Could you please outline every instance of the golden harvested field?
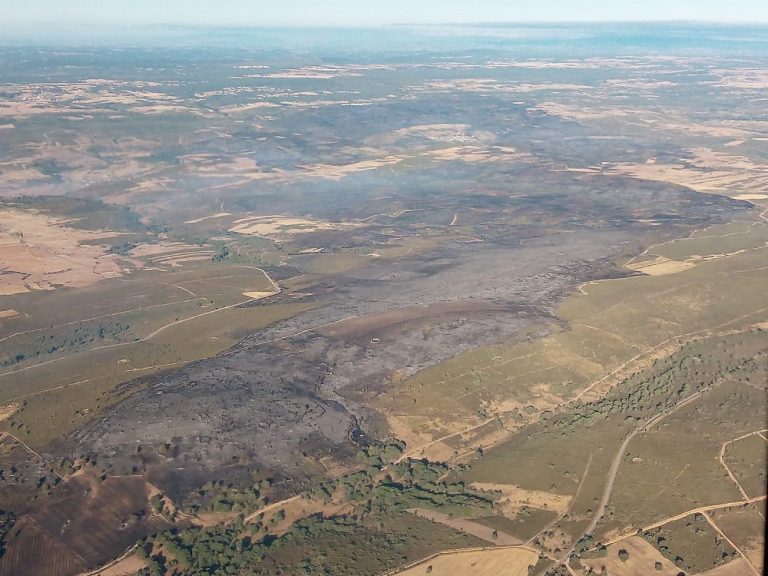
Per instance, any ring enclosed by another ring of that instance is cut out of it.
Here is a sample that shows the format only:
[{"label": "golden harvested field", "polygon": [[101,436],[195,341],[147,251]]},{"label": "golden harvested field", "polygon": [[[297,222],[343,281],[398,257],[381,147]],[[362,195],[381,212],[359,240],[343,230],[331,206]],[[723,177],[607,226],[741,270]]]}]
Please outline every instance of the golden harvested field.
[{"label": "golden harvested field", "polygon": [[338,223],[275,215],[273,216],[253,216],[235,220],[229,231],[245,235],[254,235],[278,239],[284,239],[293,234],[313,232],[324,230],[342,230],[355,227],[360,224],[346,222]]},{"label": "golden harvested field", "polygon": [[[669,560],[663,557],[660,552],[642,538],[637,536],[632,537],[622,540],[607,547],[606,553],[597,558],[582,559],[582,563],[593,570],[596,574],[600,574],[604,567],[610,576],[648,576],[652,574],[657,574],[661,576],[677,576],[681,570]],[[619,556],[619,550],[624,550],[630,555],[624,562]],[[656,568],[656,563],[661,564],[660,568]]]},{"label": "golden harvested field", "polygon": [[679,184],[700,192],[725,195],[735,198],[749,194],[752,199],[761,200],[753,196],[763,196],[768,185],[768,171],[764,165],[755,162],[747,157],[729,154],[704,147],[696,147],[686,151],[689,157],[688,163],[671,164],[658,162],[654,159],[641,165],[623,164],[611,166],[611,172],[643,179]]},{"label": "golden harvested field", "polygon": [[421,576],[428,574],[435,576],[456,576],[462,574],[477,576],[527,576],[529,566],[535,565],[539,556],[531,550],[524,548],[504,548],[498,549],[459,551],[442,553],[419,563],[412,567],[397,573],[400,576]]},{"label": "golden harvested field", "polygon": [[0,212],[0,271],[0,296],[65,287],[82,287],[96,283],[104,279],[122,276],[127,271],[117,256],[107,253],[105,247],[84,243],[117,235],[112,232],[99,232],[79,230],[69,227],[66,220],[49,216],[36,211],[4,208]]}]

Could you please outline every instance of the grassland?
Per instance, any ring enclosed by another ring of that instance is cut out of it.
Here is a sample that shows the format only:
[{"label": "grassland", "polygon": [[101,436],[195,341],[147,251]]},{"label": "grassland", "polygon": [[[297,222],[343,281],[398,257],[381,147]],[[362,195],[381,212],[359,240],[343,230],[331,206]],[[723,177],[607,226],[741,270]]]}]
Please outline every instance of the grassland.
[{"label": "grassland", "polygon": [[[3,352],[0,362],[5,366],[19,369],[97,347],[142,340],[164,326],[249,300],[245,295],[251,292],[274,293],[276,288],[260,269],[204,262],[179,266],[138,270],[128,277],[105,281],[93,286],[74,290],[61,289],[50,293],[28,293],[5,298],[5,303],[18,312],[17,316],[3,320],[0,329]],[[3,375],[13,370],[2,370]]]},{"label": "grassland", "polygon": [[[765,356],[764,332],[756,328],[724,336],[710,337],[684,345],[678,352],[623,381],[600,400],[575,403],[542,419],[467,465],[459,477],[474,486],[486,482],[512,485],[528,490],[549,492],[553,501],[566,496],[568,505],[546,525],[513,511],[504,515],[519,526],[514,534],[526,533],[535,545],[551,554],[561,555],[572,549],[584,552],[595,539],[604,541],[635,533],[637,529],[688,511],[746,500],[717,457],[723,443],[759,428],[765,417],[765,391],[749,384],[764,372]],[[546,511],[545,499],[538,498],[528,505]],[[764,467],[764,459],[755,464]]]},{"label": "grassland", "polygon": [[[738,436],[761,426],[765,419],[765,411],[759,407],[764,405],[765,394],[747,386],[725,382],[664,420],[663,424],[655,427],[637,438],[627,451],[625,466],[619,472],[610,505],[613,520],[623,526],[651,523],[662,513],[671,516],[695,508],[723,502],[736,502],[744,498],[718,459],[720,445],[730,437]],[[751,455],[756,467],[764,467],[765,459],[759,451]],[[765,495],[765,488],[752,496]],[[652,485],[647,482],[648,478],[654,478]],[[694,459],[689,454],[697,454]]]}]

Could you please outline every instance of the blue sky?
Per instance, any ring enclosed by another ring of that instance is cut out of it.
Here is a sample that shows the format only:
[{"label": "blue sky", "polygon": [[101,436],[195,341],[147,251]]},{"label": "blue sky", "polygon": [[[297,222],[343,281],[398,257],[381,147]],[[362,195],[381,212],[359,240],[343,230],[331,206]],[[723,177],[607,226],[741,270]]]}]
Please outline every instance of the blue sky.
[{"label": "blue sky", "polygon": [[768,0],[342,0],[24,0],[0,0],[0,26],[26,25],[39,23],[76,24],[137,24],[286,25],[377,25],[394,23],[514,22],[555,21],[697,20],[753,23],[768,22]]}]

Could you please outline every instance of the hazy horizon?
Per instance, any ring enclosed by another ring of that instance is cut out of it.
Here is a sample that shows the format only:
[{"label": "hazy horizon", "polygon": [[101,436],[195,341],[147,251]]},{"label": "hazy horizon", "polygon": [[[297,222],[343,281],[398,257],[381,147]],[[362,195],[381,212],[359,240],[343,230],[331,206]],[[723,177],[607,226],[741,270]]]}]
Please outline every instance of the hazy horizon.
[{"label": "hazy horizon", "polygon": [[27,2],[4,7],[2,26],[28,26],[51,24],[62,27],[85,24],[94,25],[142,26],[152,24],[172,25],[319,26],[377,26],[397,24],[472,24],[496,22],[521,23],[665,22],[684,21],[742,23],[768,22],[768,5],[758,0],[735,0],[726,4],[718,0],[680,0],[672,3],[662,0],[651,0],[641,3],[607,3],[601,0],[553,0],[545,4],[527,1],[511,3],[500,0],[489,0],[470,4],[457,0],[424,0],[417,2],[394,0],[385,3],[365,0],[354,3],[335,0],[318,3],[301,0],[264,0],[256,3],[243,0],[220,0],[214,3],[207,0],[167,0],[160,3],[149,0],[104,0],[97,4],[83,0],[76,0],[64,3],[57,0],[31,0]]},{"label": "hazy horizon", "polygon": [[476,50],[506,53],[537,55],[547,51],[574,55],[592,53],[616,54],[677,52],[682,53],[716,52],[763,56],[768,54],[768,36],[765,24],[744,24],[684,21],[654,22],[498,22],[438,24],[338,25],[295,25],[291,26],[236,24],[166,24],[116,25],[111,24],[29,25],[7,26],[0,22],[0,46],[101,47],[127,48],[134,47],[159,48],[210,48],[283,51],[288,52],[319,51],[323,53],[360,53],[383,50],[395,53]]}]

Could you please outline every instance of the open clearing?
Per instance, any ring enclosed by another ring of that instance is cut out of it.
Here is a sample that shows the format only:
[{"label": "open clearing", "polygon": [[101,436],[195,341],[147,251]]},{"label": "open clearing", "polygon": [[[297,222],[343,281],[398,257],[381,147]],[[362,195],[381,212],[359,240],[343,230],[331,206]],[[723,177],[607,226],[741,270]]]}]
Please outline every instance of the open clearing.
[{"label": "open clearing", "polygon": [[[727,475],[718,459],[721,442],[747,432],[764,421],[765,411],[754,408],[764,405],[765,395],[747,385],[727,382],[722,384],[667,418],[658,426],[635,439],[628,449],[629,462],[625,463],[619,473],[610,504],[616,521],[631,522],[636,525],[657,520],[660,514],[668,516],[702,506],[742,500],[743,496]],[[765,452],[756,451],[751,454],[752,468],[765,469]],[[697,454],[697,458],[681,457],[681,454]],[[764,489],[757,496],[765,494]],[[647,482],[653,477],[654,483]]]},{"label": "open clearing", "polygon": [[470,574],[478,576],[527,576],[529,566],[535,565],[539,556],[531,550],[523,548],[504,548],[500,549],[459,551],[441,553],[402,571],[396,573],[400,576],[421,576],[428,574],[435,576],[455,576],[459,574]]},{"label": "open clearing", "polygon": [[478,523],[469,518],[454,517],[449,515],[431,510],[421,509],[414,509],[409,511],[420,517],[452,528],[456,530],[473,536],[499,546],[512,546],[522,544],[522,541],[517,538],[498,529],[486,526]]},{"label": "open clearing", "polygon": [[245,235],[254,235],[276,239],[285,239],[291,235],[326,230],[332,231],[353,228],[360,224],[348,222],[331,222],[275,215],[273,216],[254,216],[235,220],[229,231]]},{"label": "open clearing", "polygon": [[[608,546],[606,551],[596,558],[582,558],[582,564],[592,569],[595,574],[600,574],[605,566],[606,573],[613,576],[648,576],[652,574],[658,574],[662,576],[678,576],[680,569],[673,563],[662,555],[658,550],[639,536],[634,536]],[[628,552],[628,557],[623,554],[624,560],[618,555],[620,550]]]},{"label": "open clearing", "polygon": [[473,488],[481,491],[494,492],[500,492],[502,495],[501,501],[504,511],[513,514],[523,508],[528,507],[549,510],[561,514],[568,510],[571,499],[560,494],[533,490],[526,490],[514,485],[506,484],[480,483],[477,482],[472,484]]},{"label": "open clearing", "polygon": [[738,553],[726,542],[719,535],[709,523],[703,514],[695,514],[644,533],[644,538],[655,546],[663,555],[672,560],[679,568],[688,573],[694,573],[706,571],[726,564],[739,557]]},{"label": "open clearing", "polygon": [[767,480],[765,463],[768,452],[768,442],[760,436],[758,431],[745,437],[730,441],[724,446],[722,458],[723,462],[734,476],[745,496],[751,498],[765,494]]}]

